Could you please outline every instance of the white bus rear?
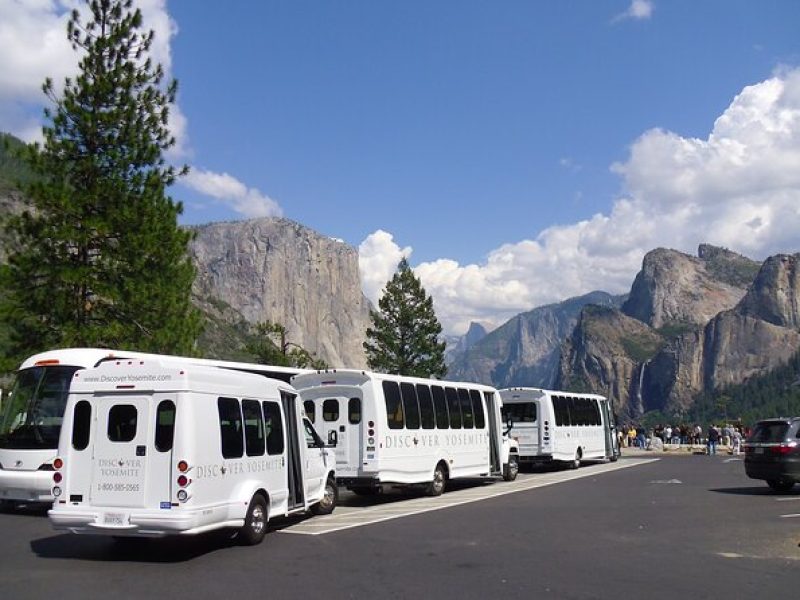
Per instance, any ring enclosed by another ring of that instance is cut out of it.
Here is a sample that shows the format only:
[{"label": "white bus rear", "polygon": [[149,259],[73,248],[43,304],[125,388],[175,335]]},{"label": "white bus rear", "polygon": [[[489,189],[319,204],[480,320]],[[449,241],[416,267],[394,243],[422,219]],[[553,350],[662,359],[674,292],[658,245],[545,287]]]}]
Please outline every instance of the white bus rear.
[{"label": "white bus rear", "polygon": [[428,494],[437,495],[443,493],[447,479],[462,477],[481,477],[502,476],[511,480],[517,475],[516,445],[502,435],[498,394],[494,388],[482,385],[389,375],[353,370],[334,370],[294,376],[292,382],[303,400],[305,411],[323,437],[336,432],[337,483],[359,494],[375,493],[384,485],[399,486],[424,485]]},{"label": "white bus rear", "polygon": [[618,460],[619,451],[612,411],[609,401],[602,396],[531,388],[508,388],[499,391],[503,404],[502,410],[504,419],[513,423],[509,434],[518,441],[521,465],[558,462],[576,469],[583,460]]},{"label": "white bus rear", "polygon": [[330,513],[336,505],[334,458],[305,417],[296,393],[289,384],[248,373],[155,360],[110,361],[74,374],[52,478],[52,493],[56,499],[49,515],[55,528],[85,534],[156,537],[172,534],[195,534],[214,529],[236,528],[243,543],[259,543],[263,537],[269,518],[310,510],[318,514]]},{"label": "white bus rear", "polygon": [[94,367],[106,360],[122,358],[143,358],[176,361],[254,373],[288,382],[291,376],[308,370],[296,368],[142,353],[131,351],[90,348],[73,348],[52,350],[34,355],[24,361],[17,372],[11,391],[4,399],[0,416],[0,502],[5,508],[21,502],[52,502],[51,488],[52,462],[56,455],[62,419],[72,376],[77,370]]}]

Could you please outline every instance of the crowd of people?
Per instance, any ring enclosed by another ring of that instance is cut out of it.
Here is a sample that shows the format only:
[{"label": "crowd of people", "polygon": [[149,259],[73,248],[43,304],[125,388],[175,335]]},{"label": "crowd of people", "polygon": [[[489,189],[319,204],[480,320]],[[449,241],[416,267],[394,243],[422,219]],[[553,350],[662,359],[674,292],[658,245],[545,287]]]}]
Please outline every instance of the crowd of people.
[{"label": "crowd of people", "polygon": [[673,447],[688,446],[704,446],[709,455],[716,454],[717,450],[720,445],[730,449],[733,454],[739,454],[742,450],[743,443],[750,433],[749,428],[745,427],[740,424],[726,424],[721,427],[711,423],[706,430],[698,424],[660,425],[650,429],[632,424],[624,425],[618,429],[620,447],[634,447],[642,449],[660,449],[667,446]]}]

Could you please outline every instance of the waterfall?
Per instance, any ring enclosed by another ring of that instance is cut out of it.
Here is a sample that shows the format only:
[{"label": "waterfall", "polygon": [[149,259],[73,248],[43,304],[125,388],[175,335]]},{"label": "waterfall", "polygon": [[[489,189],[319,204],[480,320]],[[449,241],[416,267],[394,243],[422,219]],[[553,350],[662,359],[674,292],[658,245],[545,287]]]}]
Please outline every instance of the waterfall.
[{"label": "waterfall", "polygon": [[648,361],[646,361],[641,364],[638,383],[637,392],[637,404],[636,408],[639,416],[640,415],[644,414],[644,406],[642,394],[643,384],[644,375],[646,366]]}]

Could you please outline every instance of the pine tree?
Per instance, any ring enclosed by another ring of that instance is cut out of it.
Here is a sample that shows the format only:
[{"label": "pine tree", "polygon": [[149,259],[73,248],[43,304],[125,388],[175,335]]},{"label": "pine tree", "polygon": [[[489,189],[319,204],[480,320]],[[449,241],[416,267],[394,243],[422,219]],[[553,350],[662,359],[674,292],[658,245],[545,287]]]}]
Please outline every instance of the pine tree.
[{"label": "pine tree", "polygon": [[278,366],[290,366],[315,369],[325,369],[329,366],[324,360],[316,358],[311,352],[296,344],[287,340],[287,330],[285,326],[269,321],[257,323],[255,327],[256,331],[250,342],[246,344],[245,350],[254,356],[259,363]]},{"label": "pine tree", "polygon": [[374,370],[388,373],[424,377],[443,377],[446,372],[444,357],[445,343],[438,341],[442,328],[435,314],[431,297],[427,295],[419,280],[414,274],[404,257],[399,263],[397,271],[387,284],[383,295],[379,302],[379,311],[371,311],[372,327],[367,329],[367,341],[363,344],[366,351],[369,367]]},{"label": "pine tree", "polygon": [[74,10],[66,32],[74,50],[82,54],[76,79],[67,78],[60,98],[49,77],[42,88],[55,107],[45,110],[44,143],[31,145],[24,155],[37,178],[24,189],[32,208],[19,217],[10,217],[4,226],[11,237],[8,267],[4,270],[2,283],[8,292],[1,315],[11,329],[12,351],[19,356],[55,346],[101,346],[190,354],[200,329],[199,313],[190,304],[190,292],[195,273],[187,252],[191,233],[178,227],[177,218],[183,206],[165,194],[179,172],[165,162],[162,153],[176,143],[168,129],[169,106],[174,103],[178,84],[173,80],[164,86],[162,65],[154,65],[148,55],[155,32],[141,32],[142,17],[129,0],[90,0],[90,20],[85,24]]}]

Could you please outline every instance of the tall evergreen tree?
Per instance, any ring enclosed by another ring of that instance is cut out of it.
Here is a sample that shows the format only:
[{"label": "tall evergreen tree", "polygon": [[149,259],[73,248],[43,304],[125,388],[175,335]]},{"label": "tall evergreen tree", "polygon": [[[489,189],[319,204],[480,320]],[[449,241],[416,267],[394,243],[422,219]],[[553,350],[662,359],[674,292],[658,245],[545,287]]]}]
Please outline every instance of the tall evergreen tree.
[{"label": "tall evergreen tree", "polygon": [[379,302],[379,312],[371,311],[372,327],[367,329],[367,341],[363,344],[366,351],[369,367],[374,370],[388,373],[424,377],[443,377],[446,372],[444,357],[445,343],[438,341],[442,328],[435,314],[431,297],[427,295],[419,280],[414,274],[404,257],[399,263],[397,271],[387,284],[383,295]]},{"label": "tall evergreen tree", "polygon": [[133,9],[131,0],[92,0],[87,3],[91,14],[87,23],[73,10],[66,32],[74,50],[82,55],[76,79],[67,78],[60,97],[49,77],[42,89],[55,106],[45,110],[44,143],[30,146],[24,155],[37,177],[24,189],[33,207],[19,217],[10,217],[4,225],[11,238],[8,267],[4,270],[2,283],[8,292],[0,314],[10,328],[13,352],[18,356],[54,346],[108,346],[158,352],[190,353],[200,329],[200,315],[190,304],[190,289],[196,273],[186,251],[192,234],[176,225],[183,206],[165,194],[179,172],[164,161],[163,152],[176,143],[168,129],[169,106],[175,102],[177,82],[164,83],[163,68],[148,57],[155,32],[143,32],[141,12]]}]

